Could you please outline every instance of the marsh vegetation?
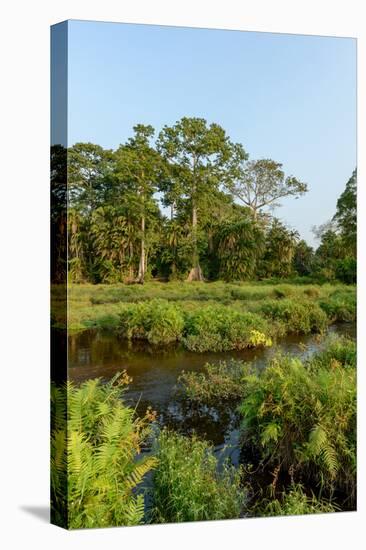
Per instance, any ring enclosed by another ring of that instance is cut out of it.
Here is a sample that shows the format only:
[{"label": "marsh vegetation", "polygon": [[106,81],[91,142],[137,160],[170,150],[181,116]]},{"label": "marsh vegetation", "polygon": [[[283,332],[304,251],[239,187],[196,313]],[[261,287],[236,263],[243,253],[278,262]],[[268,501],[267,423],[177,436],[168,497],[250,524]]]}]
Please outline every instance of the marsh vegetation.
[{"label": "marsh vegetation", "polygon": [[[356,296],[356,170],[339,198],[333,219],[316,230],[320,245],[315,250],[271,211],[280,199],[305,195],[309,185],[292,175],[285,174],[280,163],[270,159],[249,160],[243,145],[232,141],[221,126],[186,117],[157,134],[151,126],[137,125],[131,138],[114,151],[89,143],[78,143],[65,152],[58,146],[51,151],[55,167],[59,156],[67,154],[68,178],[68,309],[64,306],[65,292],[54,280],[51,320],[55,331],[68,331],[69,383],[52,388],[52,512],[57,522],[72,528],[328,512],[354,509],[356,504],[356,348],[355,344]],[[55,217],[53,231],[65,231],[65,220]],[[60,177],[55,169],[52,181]]]}]

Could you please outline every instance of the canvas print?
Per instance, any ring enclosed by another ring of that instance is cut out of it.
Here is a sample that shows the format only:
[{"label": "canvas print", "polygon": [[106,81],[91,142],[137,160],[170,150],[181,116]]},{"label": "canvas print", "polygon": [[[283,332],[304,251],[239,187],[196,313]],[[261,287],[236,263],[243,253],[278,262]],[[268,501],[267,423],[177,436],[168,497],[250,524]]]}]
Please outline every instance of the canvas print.
[{"label": "canvas print", "polygon": [[72,529],[339,512],[356,510],[356,39],[345,38],[68,20],[51,28],[51,343],[51,522]]}]

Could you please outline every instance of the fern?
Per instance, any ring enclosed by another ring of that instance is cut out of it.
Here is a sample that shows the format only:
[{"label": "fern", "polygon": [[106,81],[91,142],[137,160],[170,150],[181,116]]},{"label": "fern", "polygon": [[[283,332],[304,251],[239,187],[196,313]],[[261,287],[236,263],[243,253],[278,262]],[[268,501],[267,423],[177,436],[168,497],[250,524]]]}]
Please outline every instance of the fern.
[{"label": "fern", "polygon": [[[122,375],[104,386],[100,380],[88,380],[78,388],[69,382],[64,388],[52,388],[53,427],[51,436],[51,470],[52,510],[54,521],[68,528],[99,527],[118,525],[135,525],[141,523],[144,516],[144,498],[142,494],[135,495],[135,491],[145,476],[156,464],[156,459],[150,456],[137,460],[143,440],[149,433],[150,412],[142,419],[134,419],[134,411],[124,405],[120,397],[128,377]],[[66,402],[68,406],[66,415]]]}]

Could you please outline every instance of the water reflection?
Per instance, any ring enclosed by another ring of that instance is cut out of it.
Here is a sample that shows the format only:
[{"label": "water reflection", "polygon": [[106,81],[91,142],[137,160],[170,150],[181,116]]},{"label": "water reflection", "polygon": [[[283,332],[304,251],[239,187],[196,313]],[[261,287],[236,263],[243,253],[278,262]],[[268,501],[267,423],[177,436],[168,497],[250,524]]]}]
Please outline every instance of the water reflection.
[{"label": "water reflection", "polygon": [[[111,378],[116,372],[126,369],[133,380],[125,396],[126,402],[137,409],[138,414],[143,414],[149,405],[157,411],[159,426],[166,426],[186,434],[194,433],[212,442],[217,450],[221,450],[221,457],[229,456],[234,464],[239,460],[238,442],[239,434],[236,410],[237,403],[233,402],[219,407],[209,407],[201,405],[193,405],[177,392],[177,380],[182,370],[202,371],[206,362],[216,362],[233,358],[250,361],[258,368],[262,368],[273,354],[279,351],[294,354],[304,359],[322,347],[323,340],[315,335],[301,336],[290,336],[283,339],[272,348],[220,353],[195,353],[176,347],[157,349],[142,344],[136,345],[118,339],[115,335],[96,331],[86,331],[82,333],[68,335],[69,378],[77,383],[87,379],[96,377]],[[355,337],[355,326],[351,324],[339,324],[331,327],[329,332]]]}]

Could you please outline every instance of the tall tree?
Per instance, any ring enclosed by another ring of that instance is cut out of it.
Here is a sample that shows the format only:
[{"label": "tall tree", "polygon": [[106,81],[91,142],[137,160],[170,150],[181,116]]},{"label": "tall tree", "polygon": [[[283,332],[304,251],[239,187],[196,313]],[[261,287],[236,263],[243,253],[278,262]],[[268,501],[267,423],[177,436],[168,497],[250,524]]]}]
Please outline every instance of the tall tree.
[{"label": "tall tree", "polygon": [[305,276],[310,275],[313,269],[314,265],[314,251],[312,247],[307,244],[305,240],[300,240],[296,245],[293,260],[293,264],[295,271],[301,276]]},{"label": "tall tree", "polygon": [[234,197],[238,199],[251,209],[255,220],[263,208],[279,206],[278,200],[290,196],[297,198],[307,192],[307,184],[300,181],[293,176],[286,176],[282,168],[282,164],[270,159],[261,159],[247,162],[241,171],[239,178],[229,181],[227,187]]},{"label": "tall tree", "polygon": [[[234,176],[237,165],[246,158],[246,154],[242,146],[232,144],[222,127],[217,124],[208,125],[206,120],[202,118],[190,118],[184,117],[172,127],[165,126],[159,135],[157,143],[158,149],[165,157],[171,168],[174,167],[174,176],[172,180],[171,195],[176,200],[183,197],[190,204],[191,212],[192,267],[188,277],[188,281],[203,280],[203,276],[200,264],[197,239],[199,211],[205,196],[213,190],[218,188],[220,184]],[[182,185],[177,186],[177,174]],[[169,194],[169,188],[164,191]]]},{"label": "tall tree", "polygon": [[152,146],[150,142],[155,133],[152,126],[139,124],[134,127],[134,137],[130,138],[125,145],[121,145],[115,154],[116,160],[116,166],[114,175],[119,182],[123,184],[131,195],[131,199],[135,201],[135,206],[139,216],[140,222],[140,257],[138,273],[136,282],[144,283],[147,266],[146,243],[146,221],[152,209],[156,212],[156,202],[153,196],[157,190],[159,181],[162,179],[164,170],[164,163],[161,156]]},{"label": "tall tree", "polygon": [[348,252],[354,257],[356,256],[357,232],[357,170],[355,169],[347,183],[345,189],[338,199],[336,213],[333,219],[336,223]]}]

